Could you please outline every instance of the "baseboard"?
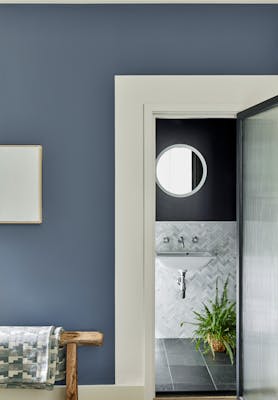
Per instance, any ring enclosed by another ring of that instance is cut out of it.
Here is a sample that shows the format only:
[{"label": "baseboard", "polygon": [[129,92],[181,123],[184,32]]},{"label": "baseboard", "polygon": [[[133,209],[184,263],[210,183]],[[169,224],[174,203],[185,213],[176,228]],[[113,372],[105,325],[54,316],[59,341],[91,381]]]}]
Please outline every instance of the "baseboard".
[{"label": "baseboard", "polygon": [[[144,387],[142,386],[107,385],[81,385],[79,388],[79,400],[143,400],[144,396]],[[65,386],[55,386],[53,391],[42,390],[14,389],[0,389],[0,398],[4,400],[65,400]]]},{"label": "baseboard", "polygon": [[156,397],[154,400],[194,400],[235,400],[238,399],[234,396],[213,396],[199,396],[201,397],[187,396],[170,397],[166,396],[168,397]]}]

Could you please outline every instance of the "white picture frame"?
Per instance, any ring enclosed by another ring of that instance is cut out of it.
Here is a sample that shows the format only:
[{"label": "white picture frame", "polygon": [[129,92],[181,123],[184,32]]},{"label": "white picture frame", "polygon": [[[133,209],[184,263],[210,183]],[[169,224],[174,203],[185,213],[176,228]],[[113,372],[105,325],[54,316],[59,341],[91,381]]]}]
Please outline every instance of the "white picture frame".
[{"label": "white picture frame", "polygon": [[42,224],[42,145],[0,145],[0,224]]}]

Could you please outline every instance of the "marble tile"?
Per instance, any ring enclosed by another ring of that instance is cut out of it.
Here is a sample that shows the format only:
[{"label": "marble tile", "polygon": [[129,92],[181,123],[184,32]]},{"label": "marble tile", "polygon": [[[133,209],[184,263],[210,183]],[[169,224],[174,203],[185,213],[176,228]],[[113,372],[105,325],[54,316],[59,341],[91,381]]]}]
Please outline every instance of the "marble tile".
[{"label": "marble tile", "polygon": [[[209,251],[217,254],[217,256],[205,266],[200,268],[194,273],[187,276],[187,283],[186,298],[182,300],[179,288],[177,284],[178,273],[157,259],[155,267],[156,271],[156,338],[192,338],[195,327],[189,323],[194,322],[194,311],[200,311],[202,308],[202,302],[207,302],[215,296],[215,285],[218,277],[220,291],[228,275],[230,280],[229,287],[229,296],[231,300],[235,300],[236,296],[236,222],[174,222],[168,221],[166,222],[156,222],[156,251],[173,251],[182,250],[181,245],[178,241],[179,236],[184,236],[185,240],[185,249],[189,251]],[[199,239],[198,243],[193,243],[192,239],[196,235]],[[169,236],[169,243],[164,243],[163,238]],[[180,325],[182,321],[187,322],[181,327]]]}]

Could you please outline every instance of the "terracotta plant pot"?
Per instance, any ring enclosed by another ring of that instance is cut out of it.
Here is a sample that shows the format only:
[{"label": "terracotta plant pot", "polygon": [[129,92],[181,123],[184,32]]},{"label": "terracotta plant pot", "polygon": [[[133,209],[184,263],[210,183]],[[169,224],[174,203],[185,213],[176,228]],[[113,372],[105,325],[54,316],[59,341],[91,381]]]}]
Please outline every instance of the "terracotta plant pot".
[{"label": "terracotta plant pot", "polygon": [[208,335],[208,341],[209,345],[213,348],[214,352],[221,352],[221,353],[226,351],[226,350],[225,346],[221,340],[213,339],[211,339]]}]

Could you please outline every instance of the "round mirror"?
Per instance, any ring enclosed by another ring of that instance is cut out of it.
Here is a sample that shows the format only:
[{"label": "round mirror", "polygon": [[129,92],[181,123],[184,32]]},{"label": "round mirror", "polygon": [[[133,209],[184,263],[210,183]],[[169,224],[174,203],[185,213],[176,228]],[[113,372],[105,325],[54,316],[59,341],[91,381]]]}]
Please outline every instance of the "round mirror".
[{"label": "round mirror", "polygon": [[156,177],[158,186],[167,194],[176,197],[186,197],[192,195],[201,189],[201,188],[205,182],[207,174],[207,168],[205,160],[201,153],[191,146],[183,144],[175,144],[177,145],[170,146],[163,150],[157,157],[156,170]]}]

